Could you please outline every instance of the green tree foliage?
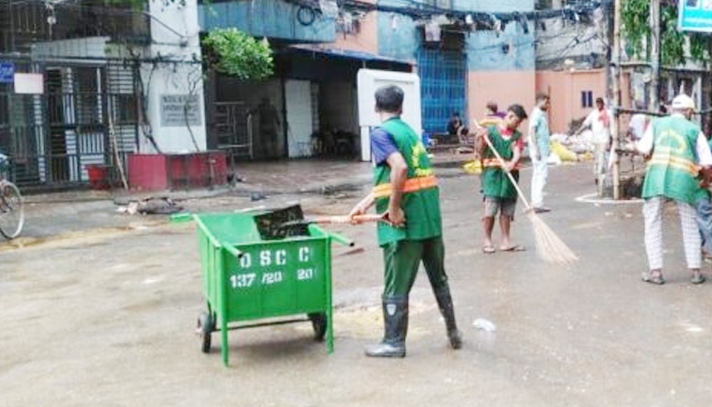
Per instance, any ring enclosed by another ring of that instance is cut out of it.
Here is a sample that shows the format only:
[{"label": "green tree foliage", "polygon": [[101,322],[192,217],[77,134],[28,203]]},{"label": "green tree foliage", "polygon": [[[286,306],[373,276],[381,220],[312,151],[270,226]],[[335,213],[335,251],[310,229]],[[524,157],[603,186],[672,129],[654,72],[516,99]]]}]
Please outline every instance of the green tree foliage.
[{"label": "green tree foliage", "polygon": [[202,39],[202,43],[204,50],[204,58],[208,65],[215,68],[219,72],[245,80],[259,80],[264,79],[272,75],[274,70],[273,52],[266,40],[260,41],[234,28],[212,30],[207,36]]},{"label": "green tree foliage", "polygon": [[[686,38],[689,38],[690,46],[689,50],[692,60],[707,64],[710,60],[709,51],[709,35],[693,33],[689,34],[677,30],[677,24],[678,10],[676,1],[661,1],[661,64],[668,66],[677,66],[686,62],[685,47]],[[651,0],[623,0],[621,13],[622,33],[626,46],[635,58],[647,60],[647,52],[644,44],[651,34],[651,29],[649,18]]]}]

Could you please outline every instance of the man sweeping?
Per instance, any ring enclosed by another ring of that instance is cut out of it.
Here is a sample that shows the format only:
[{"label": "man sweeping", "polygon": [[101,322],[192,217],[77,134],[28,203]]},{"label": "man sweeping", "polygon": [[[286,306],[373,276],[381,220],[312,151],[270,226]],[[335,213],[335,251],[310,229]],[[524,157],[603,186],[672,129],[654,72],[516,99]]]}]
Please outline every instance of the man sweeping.
[{"label": "man sweeping", "polygon": [[[498,124],[490,126],[478,132],[476,140],[476,151],[482,159],[483,170],[481,178],[484,206],[484,212],[482,220],[485,237],[482,251],[488,255],[496,251],[492,241],[492,233],[498,212],[501,232],[500,251],[520,251],[524,249],[520,246],[513,244],[510,237],[510,229],[515,213],[517,198],[517,191],[514,184],[505,173],[509,172],[517,182],[519,178],[518,164],[523,150],[523,139],[518,129],[520,125],[527,117],[525,110],[521,105],[516,104],[509,107],[507,114]],[[497,158],[492,148],[496,149],[503,161]],[[485,142],[484,137],[488,137],[492,147]]]},{"label": "man sweeping", "polygon": [[451,348],[460,349],[462,342],[456,324],[453,305],[444,266],[444,249],[439,201],[439,190],[427,152],[419,137],[401,118],[404,93],[398,86],[387,86],[378,89],[375,95],[376,105],[382,124],[370,134],[374,165],[374,187],[372,192],[352,209],[350,216],[364,214],[375,202],[377,213],[383,214],[386,221],[378,223],[378,241],[383,250],[385,267],[384,275],[385,285],[382,296],[385,331],[382,342],[368,347],[365,352],[368,357],[403,357],[407,354],[405,345],[409,314],[409,294],[422,261],[444,320]]},{"label": "man sweeping", "polygon": [[662,223],[665,201],[672,200],[677,204],[681,222],[684,247],[687,265],[692,275],[691,280],[692,284],[702,284],[706,278],[700,273],[701,257],[700,249],[701,239],[696,222],[695,199],[700,189],[698,177],[699,166],[708,167],[712,164],[712,155],[705,136],[690,119],[695,107],[694,102],[689,96],[682,94],[673,99],[671,115],[654,121],[648,128],[639,142],[634,144],[635,148],[644,155],[653,155],[648,163],[642,194],[644,199],[643,212],[645,225],[645,244],[649,265],[649,272],[642,273],[642,281],[659,285],[666,283],[662,274],[663,260]]}]

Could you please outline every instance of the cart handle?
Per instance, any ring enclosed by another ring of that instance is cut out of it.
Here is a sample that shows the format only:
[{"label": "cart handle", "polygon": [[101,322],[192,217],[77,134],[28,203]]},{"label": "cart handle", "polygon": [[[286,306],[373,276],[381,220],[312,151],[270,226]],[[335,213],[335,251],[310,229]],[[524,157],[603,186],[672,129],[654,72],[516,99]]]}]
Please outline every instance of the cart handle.
[{"label": "cart handle", "polygon": [[311,234],[314,234],[320,236],[326,236],[330,238],[338,243],[351,247],[355,245],[354,241],[340,234],[325,231],[317,226],[317,225],[312,223],[307,226]]},{"label": "cart handle", "polygon": [[328,232],[328,235],[336,242],[349,247],[353,247],[356,243],[354,241],[342,235],[341,234]]},{"label": "cart handle", "polygon": [[243,256],[243,252],[230,245],[227,245],[222,247],[226,248],[224,249],[234,256],[238,261]]}]

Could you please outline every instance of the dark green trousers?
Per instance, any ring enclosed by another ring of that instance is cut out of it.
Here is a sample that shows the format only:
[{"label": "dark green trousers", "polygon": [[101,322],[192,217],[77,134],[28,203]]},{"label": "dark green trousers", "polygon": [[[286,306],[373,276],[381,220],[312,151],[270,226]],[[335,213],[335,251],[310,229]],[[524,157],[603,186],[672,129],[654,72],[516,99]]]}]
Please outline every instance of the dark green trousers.
[{"label": "dark green trousers", "polygon": [[403,240],[383,246],[385,270],[385,285],[383,294],[384,298],[395,297],[407,297],[414,283],[421,261],[424,266],[432,287],[434,291],[446,285],[448,280],[444,267],[445,250],[442,237],[437,237],[424,240]]}]

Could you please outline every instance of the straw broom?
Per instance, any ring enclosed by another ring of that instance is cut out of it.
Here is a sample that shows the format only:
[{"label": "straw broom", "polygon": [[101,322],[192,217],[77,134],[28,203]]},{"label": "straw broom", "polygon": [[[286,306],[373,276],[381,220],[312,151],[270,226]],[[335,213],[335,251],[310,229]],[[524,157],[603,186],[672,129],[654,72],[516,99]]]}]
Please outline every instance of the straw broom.
[{"label": "straw broom", "polygon": [[501,156],[494,147],[489,139],[488,135],[482,136],[491,150],[499,161],[504,171],[512,183],[526,208],[525,213],[531,222],[534,231],[537,253],[542,260],[549,263],[560,264],[569,264],[579,260],[576,255],[544,222],[535,212],[531,206],[511,173],[505,169],[505,162]]}]

